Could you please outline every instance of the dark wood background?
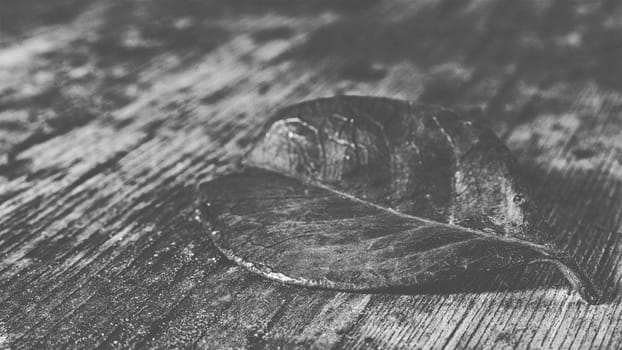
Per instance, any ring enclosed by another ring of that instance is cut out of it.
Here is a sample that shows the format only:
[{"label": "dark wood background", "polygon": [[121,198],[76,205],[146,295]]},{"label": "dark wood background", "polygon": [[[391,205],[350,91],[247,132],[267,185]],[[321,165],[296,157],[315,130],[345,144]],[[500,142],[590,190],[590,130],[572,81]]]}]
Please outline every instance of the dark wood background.
[{"label": "dark wood background", "polygon": [[[622,2],[615,0],[328,1],[254,0],[201,1],[195,0],[0,0],[0,344],[0,348],[188,347],[207,348],[378,348],[382,349],[445,348],[617,348],[622,341],[621,279],[622,231]],[[249,145],[249,136],[276,108],[305,99],[344,93],[380,95],[443,105],[487,123],[513,150],[535,187],[560,244],[571,251],[604,291],[603,305],[588,306],[573,293],[551,265],[535,265],[475,283],[457,285],[455,290],[421,295],[371,295],[312,290],[288,286],[259,278],[222,259],[198,224],[192,220],[197,183],[218,177]]]}]

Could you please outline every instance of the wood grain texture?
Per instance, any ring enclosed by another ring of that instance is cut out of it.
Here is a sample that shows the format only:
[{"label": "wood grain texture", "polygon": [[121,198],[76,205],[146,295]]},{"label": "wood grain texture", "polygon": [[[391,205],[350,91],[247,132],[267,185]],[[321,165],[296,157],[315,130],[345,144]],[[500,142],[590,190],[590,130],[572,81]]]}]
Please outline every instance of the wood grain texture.
[{"label": "wood grain texture", "polygon": [[[0,1],[0,195],[0,348],[186,347],[207,348],[521,348],[616,348],[622,340],[621,258],[622,254],[622,8],[618,1],[519,1],[499,0],[392,2],[368,1],[236,1],[217,2],[141,0],[110,1]],[[589,307],[576,296],[568,296],[560,274],[544,265],[512,272],[444,293],[409,295],[337,293],[287,286],[256,277],[222,259],[204,231],[191,219],[197,185],[221,175],[246,151],[255,132],[276,109],[301,100],[340,93],[377,95],[443,105],[489,125],[505,141],[527,171],[559,244],[568,249],[605,292],[603,305]]]}]

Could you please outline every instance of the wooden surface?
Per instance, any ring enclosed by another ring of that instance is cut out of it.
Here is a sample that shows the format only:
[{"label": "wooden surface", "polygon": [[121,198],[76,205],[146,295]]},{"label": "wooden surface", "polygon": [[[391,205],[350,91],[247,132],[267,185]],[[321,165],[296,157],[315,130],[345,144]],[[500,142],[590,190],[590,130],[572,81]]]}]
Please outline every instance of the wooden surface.
[{"label": "wooden surface", "polygon": [[[188,347],[207,348],[378,348],[382,349],[445,348],[617,348],[622,340],[622,297],[621,293],[622,223],[622,4],[618,1],[526,1],[498,0],[390,2],[369,1],[256,1],[73,0],[0,0],[0,289],[0,348]],[[218,177],[248,146],[250,138],[275,109],[300,100],[341,93],[379,95],[443,105],[487,123],[510,147],[535,185],[545,214],[554,226],[559,243],[568,249],[604,291],[603,304],[589,307],[572,292],[552,266],[537,265],[500,275],[482,283],[465,282],[448,290],[416,295],[349,294],[287,286],[259,278],[222,259],[193,217],[197,183]]]}]

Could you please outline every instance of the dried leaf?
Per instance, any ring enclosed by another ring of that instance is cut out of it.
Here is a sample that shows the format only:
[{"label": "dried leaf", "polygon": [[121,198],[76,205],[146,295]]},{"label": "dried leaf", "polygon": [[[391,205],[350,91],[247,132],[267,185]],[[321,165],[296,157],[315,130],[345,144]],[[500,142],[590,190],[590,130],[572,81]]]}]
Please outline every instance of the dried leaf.
[{"label": "dried leaf", "polygon": [[213,242],[228,258],[256,273],[287,283],[347,290],[387,290],[421,286],[454,279],[469,273],[493,271],[538,262],[553,262],[578,292],[590,303],[596,303],[599,295],[589,279],[569,256],[555,246],[526,186],[518,175],[517,164],[509,151],[491,131],[443,109],[383,98],[343,96],[310,101],[288,107],[280,112],[266,125],[240,171],[202,185],[202,195],[205,200],[202,216],[212,232]]}]

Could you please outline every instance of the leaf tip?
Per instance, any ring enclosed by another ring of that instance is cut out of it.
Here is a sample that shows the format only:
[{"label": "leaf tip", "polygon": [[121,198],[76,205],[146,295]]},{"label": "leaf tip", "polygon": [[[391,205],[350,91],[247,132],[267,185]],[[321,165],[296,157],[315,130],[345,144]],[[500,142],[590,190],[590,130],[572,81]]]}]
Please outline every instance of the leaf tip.
[{"label": "leaf tip", "polygon": [[565,254],[561,254],[551,261],[555,263],[559,269],[572,286],[587,303],[591,305],[596,305],[601,303],[601,293],[586,273],[578,265],[573,258]]}]

